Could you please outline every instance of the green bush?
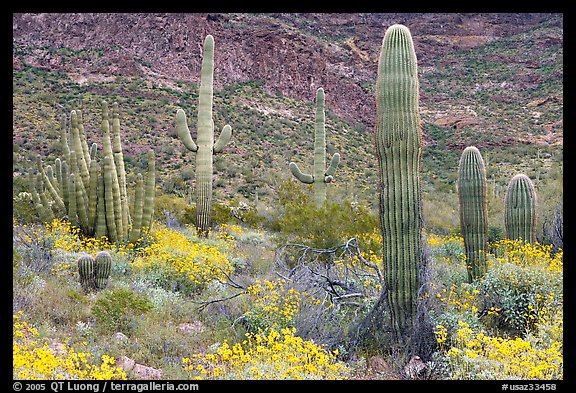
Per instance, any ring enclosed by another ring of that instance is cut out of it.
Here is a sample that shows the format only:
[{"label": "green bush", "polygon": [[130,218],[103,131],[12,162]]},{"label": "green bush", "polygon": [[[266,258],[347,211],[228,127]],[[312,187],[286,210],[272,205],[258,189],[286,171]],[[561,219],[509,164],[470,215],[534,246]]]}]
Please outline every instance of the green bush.
[{"label": "green bush", "polygon": [[562,274],[554,273],[543,268],[534,266],[527,268],[514,263],[496,261],[489,270],[482,280],[478,282],[479,295],[483,302],[483,310],[497,310],[494,314],[486,316],[482,321],[487,325],[508,332],[513,335],[523,336],[528,328],[537,322],[538,312],[545,300],[554,299],[559,308],[561,304],[562,282]]},{"label": "green bush", "polygon": [[337,203],[327,200],[319,209],[315,205],[310,194],[305,192],[302,186],[291,180],[287,180],[279,188],[279,199],[278,214],[269,224],[272,230],[279,232],[278,239],[281,243],[290,242],[300,242],[315,248],[330,248],[338,245],[353,237],[363,234],[369,234],[379,227],[378,216],[365,206],[346,200]]},{"label": "green bush", "polygon": [[92,309],[92,313],[96,319],[97,326],[105,332],[112,333],[116,332],[131,333],[134,329],[139,316],[153,308],[151,302],[145,297],[125,288],[119,288],[106,293],[97,299]]},{"label": "green bush", "polygon": [[186,219],[185,215],[187,210],[186,210],[189,206],[186,200],[183,198],[173,194],[162,194],[155,197],[154,219],[162,222],[169,219],[169,217],[173,217],[178,223],[183,223]]},{"label": "green bush", "polygon": [[[211,219],[212,227],[215,227],[220,224],[227,223],[231,223],[234,221],[234,217],[232,216],[231,209],[228,207],[219,203],[213,202],[211,206]],[[183,215],[183,223],[191,225],[196,226],[197,219],[196,214],[196,204],[194,203],[185,208]]]},{"label": "green bush", "polygon": [[165,265],[160,263],[153,263],[148,266],[142,268],[140,274],[153,286],[172,292],[179,292],[186,296],[197,292],[201,289],[200,285],[192,281],[186,273],[171,269]]},{"label": "green bush", "polygon": [[[244,224],[250,227],[255,228],[261,226],[264,221],[264,219],[254,207],[235,201],[233,201],[230,205],[221,203],[213,202],[211,208],[211,219],[213,228],[214,228],[222,224]],[[196,214],[195,203],[186,207],[181,217],[182,223],[196,226]]]}]

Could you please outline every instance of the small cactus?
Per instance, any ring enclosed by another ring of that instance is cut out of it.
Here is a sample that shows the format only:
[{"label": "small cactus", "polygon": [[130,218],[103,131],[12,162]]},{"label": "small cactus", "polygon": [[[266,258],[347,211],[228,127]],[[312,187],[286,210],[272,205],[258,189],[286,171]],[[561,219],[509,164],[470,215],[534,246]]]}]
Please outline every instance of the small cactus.
[{"label": "small cactus", "polygon": [[82,288],[86,291],[106,289],[111,272],[112,262],[112,258],[109,252],[105,251],[100,251],[95,258],[88,254],[85,254],[79,257],[77,261],[79,276],[79,280]]},{"label": "small cactus", "polygon": [[505,198],[505,224],[506,238],[516,240],[520,239],[525,242],[530,243],[536,242],[536,202],[536,192],[533,184],[529,177],[524,174],[517,174],[509,182]]},{"label": "small cactus", "polygon": [[80,283],[82,287],[85,291],[89,291],[95,288],[94,271],[95,273],[95,260],[90,254],[86,254],[79,257],[77,261],[79,276]]},{"label": "small cactus", "polygon": [[111,274],[112,258],[109,252],[105,251],[100,251],[95,257],[94,272],[95,288],[100,290],[105,288],[107,286],[110,275]]}]

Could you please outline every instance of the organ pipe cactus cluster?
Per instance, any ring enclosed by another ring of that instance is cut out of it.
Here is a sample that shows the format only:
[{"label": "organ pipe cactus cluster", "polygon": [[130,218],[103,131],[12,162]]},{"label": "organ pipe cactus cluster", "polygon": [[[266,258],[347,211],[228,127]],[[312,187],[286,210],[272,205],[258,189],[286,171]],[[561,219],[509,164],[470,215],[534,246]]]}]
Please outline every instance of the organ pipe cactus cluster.
[{"label": "organ pipe cactus cluster", "polygon": [[516,174],[509,182],[505,198],[505,232],[508,239],[516,240],[520,239],[525,242],[530,243],[536,242],[536,205],[537,201],[535,188],[529,177],[524,174]]},{"label": "organ pipe cactus cluster", "polygon": [[319,207],[326,201],[326,184],[332,181],[340,159],[339,153],[335,153],[332,158],[329,166],[326,170],[326,142],[325,119],[325,112],[324,108],[325,102],[325,94],[323,88],[318,88],[316,94],[315,136],[314,149],[314,174],[303,174],[295,162],[290,162],[289,166],[292,173],[298,180],[304,183],[314,185],[315,204]]},{"label": "organ pipe cactus cluster", "polygon": [[80,284],[85,291],[104,289],[107,285],[111,272],[112,258],[109,252],[105,251],[101,251],[94,257],[88,254],[85,254],[79,257],[77,261]]},{"label": "organ pipe cactus cluster", "polygon": [[107,102],[101,101],[102,116],[100,128],[102,132],[102,156],[99,163],[97,155],[98,147],[96,143],[88,147],[80,110],[72,110],[70,116],[70,126],[68,131],[66,115],[62,117],[60,135],[64,157],[55,159],[55,172],[50,165],[44,169],[38,158],[38,172],[32,193],[35,205],[42,220],[48,221],[55,216],[66,216],[71,223],[78,226],[84,235],[100,237],[105,236],[112,242],[128,240],[135,242],[140,236],[142,229],[151,225],[154,206],[155,182],[155,162],[153,150],[148,152],[148,167],[146,177],[146,186],[140,199],[133,204],[133,211],[145,211],[144,219],[133,223],[131,218],[128,197],[126,175],[122,150],[118,104],[112,104],[111,117]]},{"label": "organ pipe cactus cluster", "polygon": [[487,183],[485,165],[480,152],[475,146],[469,146],[464,149],[459,162],[457,186],[458,190],[460,214],[460,222],[461,230],[464,241],[469,282],[483,276],[487,271],[486,258],[488,233],[487,210]]},{"label": "organ pipe cactus cluster", "polygon": [[193,140],[188,127],[186,112],[182,109],[178,109],[176,115],[176,131],[186,148],[196,153],[196,225],[200,234],[206,236],[211,226],[212,185],[213,165],[213,154],[222,152],[232,135],[231,125],[225,125],[218,139],[214,144],[213,95],[214,51],[214,37],[208,34],[204,41],[198,108],[197,129],[197,143]]},{"label": "organ pipe cactus cluster", "polygon": [[423,262],[422,243],[420,172],[422,141],[419,111],[419,84],[417,72],[417,60],[410,31],[404,25],[392,25],[386,30],[383,40],[379,59],[376,86],[376,106],[377,112],[375,132],[376,153],[379,167],[380,220],[383,239],[383,253],[384,273],[391,319],[392,338],[395,344],[402,345],[406,343],[415,321],[417,307],[418,291],[421,284],[420,274]]}]

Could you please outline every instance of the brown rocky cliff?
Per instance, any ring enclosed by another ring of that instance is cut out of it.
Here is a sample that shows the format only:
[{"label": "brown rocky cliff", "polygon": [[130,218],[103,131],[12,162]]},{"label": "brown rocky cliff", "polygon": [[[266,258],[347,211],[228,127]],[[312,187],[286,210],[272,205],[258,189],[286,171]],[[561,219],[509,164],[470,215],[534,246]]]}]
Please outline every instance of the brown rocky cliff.
[{"label": "brown rocky cliff", "polygon": [[[215,36],[215,88],[231,83],[261,80],[266,91],[312,102],[317,87],[323,86],[327,94],[327,108],[346,121],[364,124],[368,130],[373,127],[374,99],[370,89],[376,78],[377,59],[384,30],[393,23],[404,23],[412,30],[420,66],[431,65],[449,51],[470,48],[510,34],[532,28],[550,15],[543,14],[258,14],[118,14],[97,13],[93,14],[13,14],[13,40],[18,46],[31,49],[24,54],[14,54],[13,64],[15,68],[28,64],[67,72],[71,74],[101,73],[109,75],[142,76],[198,82],[201,59],[201,43],[206,33]],[[100,55],[93,58],[78,58],[71,62],[62,61],[57,53],[46,48],[96,49]]]}]

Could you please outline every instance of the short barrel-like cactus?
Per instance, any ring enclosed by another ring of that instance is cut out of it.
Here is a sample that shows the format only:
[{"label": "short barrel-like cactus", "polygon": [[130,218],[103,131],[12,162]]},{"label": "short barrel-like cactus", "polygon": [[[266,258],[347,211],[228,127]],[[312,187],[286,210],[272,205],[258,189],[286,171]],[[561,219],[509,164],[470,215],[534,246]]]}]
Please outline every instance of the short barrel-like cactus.
[{"label": "short barrel-like cactus", "polygon": [[95,272],[95,260],[90,254],[86,254],[79,257],[77,261],[80,284],[85,291],[91,291],[95,286],[94,276]]},{"label": "short barrel-like cactus", "polygon": [[111,274],[112,262],[112,258],[110,253],[106,251],[99,251],[94,258],[90,254],[85,254],[79,257],[77,261],[80,284],[85,291],[100,290],[106,288]]},{"label": "short barrel-like cactus", "polygon": [[105,251],[101,251],[94,257],[94,280],[96,289],[103,289],[107,286],[108,282],[111,272],[112,262],[112,258],[109,252]]},{"label": "short barrel-like cactus", "polygon": [[536,207],[537,199],[535,187],[529,177],[524,174],[516,174],[509,182],[505,198],[505,232],[508,239],[516,240],[520,239],[525,242],[530,243],[536,242],[536,224],[537,216]]}]

